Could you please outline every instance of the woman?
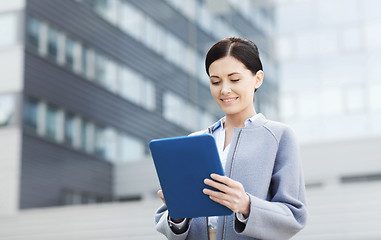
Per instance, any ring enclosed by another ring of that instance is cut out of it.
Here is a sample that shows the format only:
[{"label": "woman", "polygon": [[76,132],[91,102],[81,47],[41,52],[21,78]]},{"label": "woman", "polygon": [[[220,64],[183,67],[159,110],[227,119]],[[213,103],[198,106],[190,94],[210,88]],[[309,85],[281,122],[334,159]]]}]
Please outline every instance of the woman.
[{"label": "woman", "polygon": [[210,199],[231,209],[235,213],[229,216],[187,219],[171,219],[168,213],[162,191],[157,192],[165,204],[156,212],[156,229],[170,239],[187,239],[191,240],[224,239],[228,240],[239,239],[289,239],[305,226],[307,215],[304,184],[297,145],[293,131],[286,125],[276,122],[267,120],[262,114],[257,114],[254,105],[254,93],[262,85],[264,75],[257,47],[254,43],[247,39],[236,37],[230,37],[222,40],[214,45],[207,54],[205,64],[207,73],[210,79],[210,89],[213,97],[226,116],[207,129],[193,134],[200,134],[211,133],[215,138],[226,176],[212,174],[210,179],[205,179],[204,183],[221,191],[220,192],[204,189],[203,193],[209,195]]}]

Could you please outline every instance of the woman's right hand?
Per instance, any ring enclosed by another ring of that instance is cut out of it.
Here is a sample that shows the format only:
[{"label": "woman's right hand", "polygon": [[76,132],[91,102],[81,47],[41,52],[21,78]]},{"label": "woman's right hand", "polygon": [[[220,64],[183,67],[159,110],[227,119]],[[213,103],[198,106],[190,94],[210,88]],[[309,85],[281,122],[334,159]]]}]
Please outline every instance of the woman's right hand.
[{"label": "woman's right hand", "polygon": [[165,205],[166,205],[166,203],[164,197],[162,189],[161,191],[160,189],[157,193],[157,194],[161,199]]},{"label": "woman's right hand", "polygon": [[[160,189],[157,193],[157,194],[161,199],[165,205],[166,205],[166,203],[164,197],[162,189],[161,191]],[[173,219],[171,218],[172,221],[176,223],[180,223],[180,222],[184,221],[184,217],[183,219]]]}]

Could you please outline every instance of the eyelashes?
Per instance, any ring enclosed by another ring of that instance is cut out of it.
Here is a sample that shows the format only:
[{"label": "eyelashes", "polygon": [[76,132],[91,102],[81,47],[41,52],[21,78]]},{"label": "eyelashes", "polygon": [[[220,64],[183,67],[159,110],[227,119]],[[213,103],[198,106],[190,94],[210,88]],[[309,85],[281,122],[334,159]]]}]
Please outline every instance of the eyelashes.
[{"label": "eyelashes", "polygon": [[[233,82],[238,82],[241,80],[239,79],[233,79],[229,81]],[[217,81],[219,82],[211,82],[212,85],[217,85],[222,81]]]}]

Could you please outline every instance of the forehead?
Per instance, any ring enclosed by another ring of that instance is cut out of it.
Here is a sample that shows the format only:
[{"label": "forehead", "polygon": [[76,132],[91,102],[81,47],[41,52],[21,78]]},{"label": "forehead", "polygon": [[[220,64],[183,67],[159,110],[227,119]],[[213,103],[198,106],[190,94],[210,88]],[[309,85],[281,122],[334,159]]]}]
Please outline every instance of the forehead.
[{"label": "forehead", "polygon": [[209,70],[210,76],[215,75],[227,75],[233,72],[237,72],[242,73],[242,72],[249,71],[242,62],[241,62],[235,58],[230,56],[228,56],[219,59],[215,61],[209,66]]}]

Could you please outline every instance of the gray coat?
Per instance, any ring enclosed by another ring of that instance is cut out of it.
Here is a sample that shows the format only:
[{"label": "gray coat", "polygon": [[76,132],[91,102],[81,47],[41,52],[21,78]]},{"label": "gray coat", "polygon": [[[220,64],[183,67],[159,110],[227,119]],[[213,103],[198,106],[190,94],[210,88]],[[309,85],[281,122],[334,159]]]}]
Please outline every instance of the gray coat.
[{"label": "gray coat", "polygon": [[[281,123],[267,120],[262,114],[255,121],[240,130],[235,128],[225,168],[225,174],[231,178],[243,184],[245,190],[250,197],[250,213],[246,226],[236,219],[234,214],[224,217],[218,217],[217,239],[233,240],[254,239],[274,239],[278,240],[289,239],[302,229],[306,225],[307,213],[305,198],[305,189],[298,147],[294,133],[289,127]],[[203,217],[192,219],[186,232],[182,234],[174,234],[167,222],[168,212],[164,204],[156,212],[156,229],[169,239],[178,240],[208,240],[207,225],[207,219]],[[212,125],[208,130],[195,133],[197,134],[210,133],[214,130]]]}]

